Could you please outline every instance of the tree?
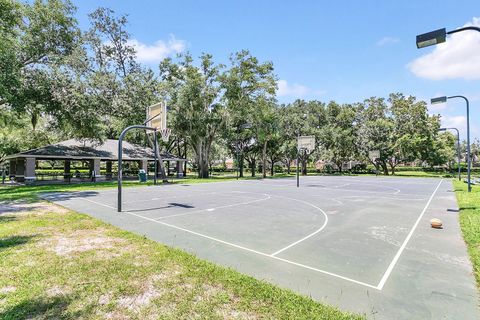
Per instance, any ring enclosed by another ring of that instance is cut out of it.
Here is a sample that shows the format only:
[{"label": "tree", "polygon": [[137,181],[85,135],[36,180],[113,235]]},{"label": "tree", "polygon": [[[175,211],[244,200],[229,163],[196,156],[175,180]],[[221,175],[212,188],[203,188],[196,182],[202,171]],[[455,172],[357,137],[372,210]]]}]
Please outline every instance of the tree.
[{"label": "tree", "polygon": [[337,167],[341,171],[344,162],[353,159],[356,153],[355,142],[357,135],[356,125],[354,125],[356,118],[356,110],[354,106],[350,105],[339,105],[334,102],[330,102],[326,108],[328,126],[323,126],[321,130],[321,138],[323,146],[327,151],[327,155],[329,158]]},{"label": "tree", "polygon": [[259,146],[262,146],[262,151],[261,155],[262,163],[262,175],[264,179],[266,177],[267,163],[267,150],[268,144],[272,142],[275,138],[278,133],[278,127],[277,123],[278,119],[276,115],[276,111],[273,102],[263,99],[258,99],[257,109],[255,109],[255,115],[253,123],[253,127],[255,132],[255,139]]},{"label": "tree", "polygon": [[9,104],[17,113],[29,114],[33,131],[41,115],[46,112],[46,108],[51,106],[52,95],[49,89],[51,84],[50,73],[52,66],[61,62],[64,56],[70,54],[77,44],[79,36],[79,32],[76,21],[73,16],[75,8],[70,1],[53,0],[45,2],[37,0],[32,3],[21,3],[14,1],[2,0],[2,19],[1,27],[0,60],[1,71],[0,82],[0,105]]},{"label": "tree", "polygon": [[447,164],[450,170],[453,168],[453,164],[455,163],[457,158],[456,143],[456,137],[449,132],[445,132],[440,134],[436,134],[434,141],[432,145],[432,149],[428,153],[428,157],[426,160],[430,166],[437,166]]},{"label": "tree", "polygon": [[222,73],[220,77],[221,86],[224,91],[223,99],[228,113],[227,126],[224,135],[231,149],[232,153],[239,153],[239,157],[240,177],[243,177],[243,160],[244,152],[253,137],[254,130],[244,130],[245,124],[253,124],[255,115],[255,111],[258,107],[262,100],[273,100],[276,88],[276,77],[273,73],[273,65],[270,61],[262,63],[247,50],[243,50],[234,54],[230,58],[230,68]]},{"label": "tree", "polygon": [[193,59],[188,53],[179,57],[181,61],[174,63],[169,57],[160,63],[160,74],[168,93],[172,115],[173,128],[179,134],[191,145],[195,155],[195,160],[198,170],[198,178],[209,178],[209,162],[211,146],[219,131],[225,125],[225,108],[218,103],[220,88],[218,84],[218,76],[222,66],[214,64],[212,56],[208,54],[200,55],[200,66],[193,65]]},{"label": "tree", "polygon": [[380,151],[379,163],[386,175],[395,173],[395,168],[399,163],[419,159],[426,162],[434,146],[434,138],[440,125],[438,116],[430,116],[427,111],[426,103],[422,101],[417,101],[415,97],[410,96],[406,97],[402,94],[390,94],[387,105],[386,99],[372,97],[359,106],[357,147],[362,156],[366,158],[369,151],[376,150]]}]

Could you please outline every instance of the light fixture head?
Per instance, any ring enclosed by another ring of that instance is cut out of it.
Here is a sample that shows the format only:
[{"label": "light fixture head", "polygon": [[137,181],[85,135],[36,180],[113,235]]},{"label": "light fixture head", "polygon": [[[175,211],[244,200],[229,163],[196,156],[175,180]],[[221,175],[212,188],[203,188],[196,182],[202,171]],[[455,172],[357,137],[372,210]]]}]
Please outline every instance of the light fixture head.
[{"label": "light fixture head", "polygon": [[416,36],[416,42],[417,48],[422,48],[437,44],[442,43],[446,41],[446,30],[447,29],[444,28],[426,33],[419,35]]},{"label": "light fixture head", "polygon": [[445,96],[443,96],[441,97],[432,98],[431,100],[431,104],[436,104],[445,103],[447,101],[447,97]]}]

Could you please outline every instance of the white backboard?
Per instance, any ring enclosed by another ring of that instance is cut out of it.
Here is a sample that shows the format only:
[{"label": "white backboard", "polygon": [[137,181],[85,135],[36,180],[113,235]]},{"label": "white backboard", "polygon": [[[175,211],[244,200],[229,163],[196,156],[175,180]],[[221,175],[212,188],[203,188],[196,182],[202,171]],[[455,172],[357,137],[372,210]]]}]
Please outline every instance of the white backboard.
[{"label": "white backboard", "polygon": [[370,151],[369,152],[369,159],[373,160],[372,161],[376,159],[380,158],[380,151],[378,150],[372,150]]},{"label": "white backboard", "polygon": [[310,152],[311,150],[312,152],[315,148],[315,136],[299,136],[297,141],[299,150],[304,149]]},{"label": "white backboard", "polygon": [[147,120],[151,118],[151,120],[147,122],[146,126],[150,127],[155,128],[158,130],[162,130],[167,128],[167,111],[166,104],[165,102],[162,102],[155,104],[147,108]]}]

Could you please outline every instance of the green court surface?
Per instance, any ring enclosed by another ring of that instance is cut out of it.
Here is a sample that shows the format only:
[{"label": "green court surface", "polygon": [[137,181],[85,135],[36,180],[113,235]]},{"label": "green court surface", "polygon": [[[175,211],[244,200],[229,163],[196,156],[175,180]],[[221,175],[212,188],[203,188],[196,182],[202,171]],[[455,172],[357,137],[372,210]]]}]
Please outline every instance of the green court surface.
[{"label": "green court surface", "polygon": [[[345,310],[363,313],[373,319],[459,319],[479,319],[478,297],[472,270],[458,224],[458,209],[450,180],[431,178],[345,177],[302,177],[300,188],[296,188],[295,179],[249,180],[201,184],[181,184],[123,189],[123,212],[116,211],[117,190],[66,192],[42,194],[43,198],[168,245],[181,248],[202,258],[290,289]],[[436,217],[444,222],[444,229],[431,229],[429,219]]]}]

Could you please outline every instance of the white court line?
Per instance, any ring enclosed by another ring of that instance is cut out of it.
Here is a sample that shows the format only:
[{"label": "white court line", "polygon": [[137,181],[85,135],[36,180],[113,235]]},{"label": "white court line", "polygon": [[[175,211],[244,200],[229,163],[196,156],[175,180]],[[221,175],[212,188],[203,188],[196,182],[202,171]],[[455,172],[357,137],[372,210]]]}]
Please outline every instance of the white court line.
[{"label": "white court line", "polygon": [[323,230],[326,226],[328,222],[328,217],[326,213],[320,208],[308,202],[301,200],[287,197],[279,196],[275,196],[277,197],[286,199],[300,202],[310,206],[318,210],[324,215],[325,219],[325,220],[322,226],[317,230],[310,234],[306,236],[275,252],[271,254],[271,256],[275,256],[280,253],[290,248],[295,246],[300,243],[312,237]]},{"label": "white court line", "polygon": [[420,215],[413,226],[403,243],[393,259],[387,269],[380,281],[377,287],[380,290],[382,290],[392,271],[399,259],[405,248],[426,211],[434,197],[441,184],[443,180],[442,178],[428,200]]},{"label": "white court line", "polygon": [[[150,199],[137,200],[133,201],[124,201],[123,204],[130,204],[144,202],[148,202],[158,200],[166,199],[185,198],[196,196],[200,195],[198,194],[192,194],[188,195],[189,194],[185,195],[169,196],[168,197],[168,198],[155,197]],[[200,194],[201,196],[215,194],[219,193],[217,192],[208,192],[206,193],[202,193]]]},{"label": "white court line", "polygon": [[312,267],[307,265],[302,264],[289,260],[281,258],[265,253],[235,244],[219,239],[177,226],[140,215],[130,212],[123,212],[155,223],[156,223],[175,229],[179,230],[202,237],[211,240],[233,247],[259,255],[267,257],[293,265],[328,275],[361,285],[375,289],[379,289],[375,286],[364,282],[359,281],[346,277],[330,272]]},{"label": "white court line", "polygon": [[[402,197],[396,198],[392,197],[378,196],[371,196],[361,195],[355,196],[357,195],[353,195],[351,196],[347,196],[335,198],[336,199],[341,199],[358,198],[365,199],[363,198],[372,199],[384,199],[402,201],[423,201],[427,199],[425,198],[400,198]],[[335,200],[333,199],[332,199],[330,200]]]},{"label": "white court line", "polygon": [[97,204],[101,206],[102,206],[116,210],[117,209],[113,207],[99,202],[88,199],[86,198],[84,198],[82,199],[92,203]]},{"label": "white court line", "polygon": [[270,199],[272,197],[268,194],[262,194],[266,196],[265,198],[258,199],[239,203],[221,206],[217,207],[198,210],[192,211],[176,214],[174,214],[157,218],[155,219],[157,220],[188,215],[194,214],[202,212],[210,212],[215,210],[218,209],[228,208],[242,205],[246,205]]}]

